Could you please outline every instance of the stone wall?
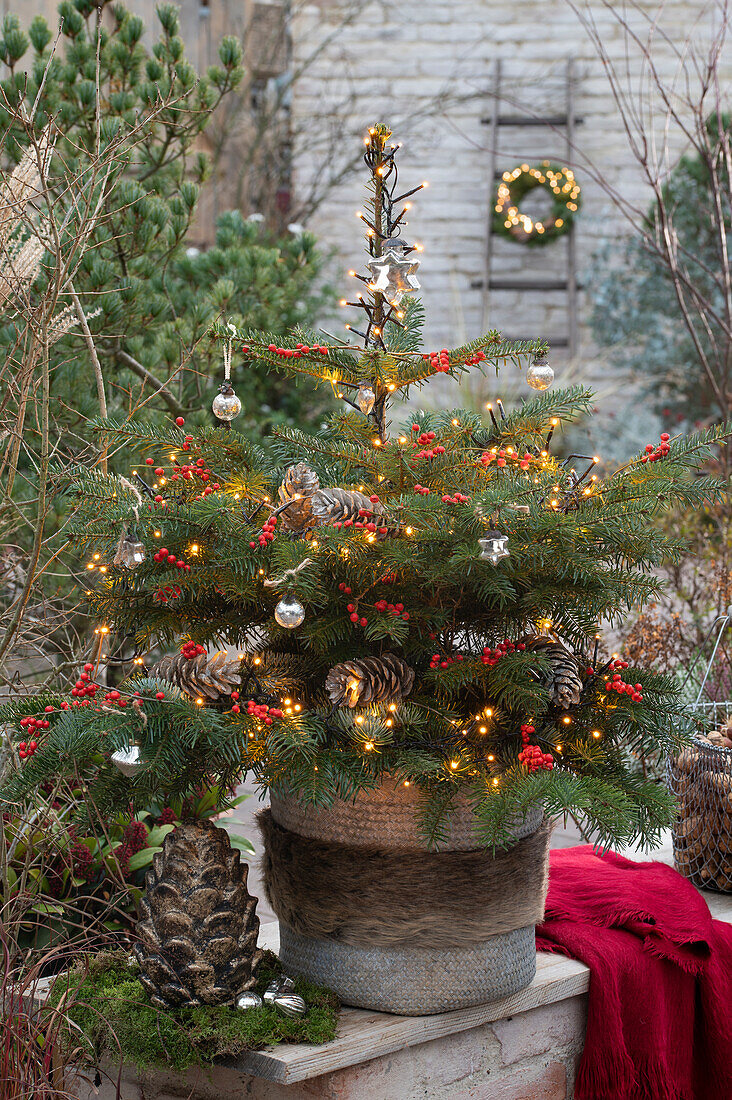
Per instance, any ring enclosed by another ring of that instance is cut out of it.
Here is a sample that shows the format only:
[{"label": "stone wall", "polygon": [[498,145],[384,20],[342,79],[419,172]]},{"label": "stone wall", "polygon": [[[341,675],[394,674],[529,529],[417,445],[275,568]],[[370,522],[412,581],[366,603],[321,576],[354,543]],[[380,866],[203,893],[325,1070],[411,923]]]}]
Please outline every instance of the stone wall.
[{"label": "stone wall", "polygon": [[[329,178],[336,181],[308,224],[326,244],[338,250],[337,285],[348,291],[347,269],[357,265],[363,244],[355,214],[361,203],[363,174],[341,174],[358,149],[362,134],[372,121],[387,121],[404,145],[401,155],[402,180],[407,186],[428,178],[430,189],[416,196],[409,233],[424,244],[421,277],[428,318],[427,344],[431,347],[449,346],[495,325],[510,336],[560,336],[567,332],[567,302],[563,293],[494,292],[487,302],[472,284],[484,276],[487,224],[492,206],[490,129],[480,121],[491,113],[491,90],[495,59],[502,59],[504,85],[511,94],[504,111],[537,114],[564,111],[566,62],[572,58],[576,75],[576,113],[585,120],[576,132],[577,149],[570,159],[582,188],[583,206],[576,233],[580,279],[587,277],[597,245],[626,231],[622,221],[586,166],[587,161],[632,203],[644,207],[648,200],[611,97],[606,76],[592,46],[566,0],[516,0],[508,6],[485,0],[405,0],[394,3],[323,0],[302,6],[293,23],[294,66],[306,68],[293,87],[293,130],[309,128],[313,140],[299,146],[295,163],[295,195],[308,199]],[[495,246],[494,276],[557,279],[566,271],[566,250],[562,241],[534,250],[499,239]],[[496,166],[501,170],[550,156],[567,163],[565,132],[536,127],[500,128]],[[697,0],[669,0],[664,9],[663,29],[680,44],[701,13]],[[621,62],[625,46],[619,27],[599,0],[589,2],[611,57]],[[676,71],[676,61],[659,34],[656,39],[656,63],[667,80]],[[588,300],[580,295],[579,316],[584,325],[582,352],[592,354],[587,332]],[[553,365],[566,364],[567,352],[554,353]],[[696,31],[702,39],[709,27],[702,19]],[[656,0],[640,5],[650,12],[657,11]],[[727,75],[732,75],[732,57],[726,56]],[[632,64],[632,80],[638,82],[638,65]]]}]

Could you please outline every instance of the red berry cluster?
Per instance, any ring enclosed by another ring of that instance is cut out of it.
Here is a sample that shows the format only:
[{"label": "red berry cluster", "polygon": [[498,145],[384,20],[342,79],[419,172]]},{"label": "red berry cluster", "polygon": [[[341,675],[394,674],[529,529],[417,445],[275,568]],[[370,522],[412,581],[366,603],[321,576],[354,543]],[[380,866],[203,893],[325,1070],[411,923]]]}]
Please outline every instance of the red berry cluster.
[{"label": "red berry cluster", "polygon": [[168,547],[162,547],[153,557],[154,562],[160,564],[164,563],[177,568],[182,571],[191,573],[191,565],[178,558],[176,554],[168,550]]},{"label": "red berry cluster", "polygon": [[267,725],[271,725],[274,717],[283,718],[283,711],[279,708],[272,708],[264,704],[259,704],[252,700],[247,700],[247,714],[261,720]]},{"label": "red berry cluster", "polygon": [[421,484],[417,483],[414,487],[414,492],[421,495],[428,495],[430,491],[427,487],[421,485]]},{"label": "red berry cluster", "polygon": [[115,689],[112,689],[103,696],[102,702],[108,705],[117,706],[123,708],[127,706],[130,700],[121,695],[119,691]]},{"label": "red berry cluster", "polygon": [[[274,532],[278,521],[278,516],[272,515],[263,525],[261,531],[258,537],[258,542],[261,547],[265,546],[275,538]],[[251,548],[256,548],[257,542],[251,540],[249,544]]]},{"label": "red berry cluster", "polygon": [[34,739],[28,742],[25,741],[19,742],[18,749],[20,759],[23,760],[33,756],[38,748],[37,743]]},{"label": "red berry cluster", "polygon": [[69,854],[71,861],[72,871],[75,878],[87,879],[93,875],[94,871],[92,867],[93,857],[89,847],[81,841],[77,841],[69,850]]},{"label": "red berry cluster", "polygon": [[130,854],[134,854],[147,847],[148,842],[147,837],[148,837],[146,825],[142,821],[134,820],[129,822],[124,831],[123,837],[124,843],[130,849]]},{"label": "red berry cluster", "polygon": [[516,651],[522,651],[526,648],[524,643],[515,644],[504,639],[497,647],[493,648],[488,646],[484,647],[480,660],[485,665],[492,667],[504,656],[509,653]]},{"label": "red berry cluster", "polygon": [[606,680],[605,685],[608,690],[612,690],[622,694],[624,693],[629,695],[634,703],[643,701],[642,689],[642,685],[638,683],[632,684],[623,681],[621,673],[616,670],[621,669],[626,669],[630,666],[627,661],[615,660],[609,666],[609,670],[612,674],[611,680]]},{"label": "red berry cluster", "polygon": [[654,445],[650,443],[645,446],[645,455],[641,458],[641,462],[645,463],[649,461],[654,462],[666,456],[670,450],[670,437],[669,433],[662,433],[660,437],[661,441],[659,445],[654,447]]},{"label": "red berry cluster", "polygon": [[183,644],[181,648],[181,653],[184,658],[188,660],[191,660],[205,653],[205,647],[199,643],[188,641]]},{"label": "red berry cluster", "polygon": [[456,503],[465,504],[469,502],[469,497],[457,492],[453,496],[447,495],[443,495],[441,499],[443,503]]},{"label": "red berry cluster", "polygon": [[339,590],[348,595],[352,594],[352,588],[344,583],[346,582],[341,582],[339,585]]},{"label": "red berry cluster", "polygon": [[181,445],[181,450],[186,451],[190,451],[190,445],[193,441],[194,437],[191,435],[185,435],[184,441]]},{"label": "red berry cluster", "polygon": [[86,663],[83,667],[83,671],[80,673],[79,678],[71,691],[71,695],[76,698],[85,696],[94,697],[97,691],[97,685],[92,682],[90,674],[93,672],[94,666],[90,663]]},{"label": "red berry cluster", "polygon": [[175,811],[170,807],[164,807],[162,810],[160,815],[157,820],[157,825],[172,824],[177,820]]},{"label": "red berry cluster", "polygon": [[437,653],[432,656],[429,668],[434,669],[439,668],[445,670],[452,664],[456,662],[461,662],[464,660],[464,656],[460,654],[454,656],[443,656]]},{"label": "red berry cluster", "polygon": [[477,350],[472,356],[466,358],[465,363],[467,365],[475,365],[483,361],[487,358],[485,353],[481,350]]},{"label": "red berry cluster", "polygon": [[386,612],[394,617],[400,617],[407,622],[410,617],[409,612],[405,611],[403,603],[389,603],[385,600],[381,599],[375,603],[374,607],[376,611],[382,613]]},{"label": "red berry cluster", "polygon": [[551,754],[542,752],[539,746],[531,743],[530,739],[536,728],[529,724],[522,724],[521,729],[521,735],[524,747],[518,755],[519,763],[526,765],[530,773],[540,769],[552,770],[554,764],[554,760]]},{"label": "red berry cluster", "polygon": [[349,614],[351,622],[355,624],[360,624],[361,628],[367,626],[367,621],[366,617],[360,616],[355,605],[349,602],[346,609]]},{"label": "red berry cluster", "polygon": [[526,470],[529,466],[533,457],[527,451],[522,458],[517,452],[508,453],[505,449],[500,449],[496,452],[490,451],[483,452],[478,462],[485,467],[495,460],[498,467],[502,468],[506,466],[508,460],[514,459],[518,461],[519,469]]},{"label": "red berry cluster", "polygon": [[268,350],[280,357],[289,358],[298,358],[302,356],[316,351],[322,355],[328,355],[329,353],[327,346],[316,345],[310,346],[298,343],[294,349],[290,349],[271,344],[268,345]]},{"label": "red berry cluster", "polygon": [[431,368],[440,373],[448,372],[450,367],[449,358],[449,350],[444,348],[437,352],[430,352],[422,356],[423,361],[429,362]]},{"label": "red berry cluster", "polygon": [[[412,448],[416,449],[419,445],[423,449],[418,451],[414,458],[432,458],[437,455],[445,453],[446,448],[442,445],[432,446],[437,434],[433,430],[428,432],[421,432],[416,441],[412,441]],[[419,424],[412,424],[412,431],[419,431]]]},{"label": "red berry cluster", "polygon": [[[25,729],[28,733],[32,734],[41,729],[48,729],[51,722],[47,719],[42,719],[31,716],[27,716],[20,720],[20,726]],[[19,747],[22,751],[25,747],[27,755],[31,755],[35,751],[36,741],[31,741],[30,745],[34,746],[31,751],[27,751],[29,747],[23,742]],[[52,712],[54,707],[47,707],[45,712]],[[21,751],[21,759],[23,757]]]}]

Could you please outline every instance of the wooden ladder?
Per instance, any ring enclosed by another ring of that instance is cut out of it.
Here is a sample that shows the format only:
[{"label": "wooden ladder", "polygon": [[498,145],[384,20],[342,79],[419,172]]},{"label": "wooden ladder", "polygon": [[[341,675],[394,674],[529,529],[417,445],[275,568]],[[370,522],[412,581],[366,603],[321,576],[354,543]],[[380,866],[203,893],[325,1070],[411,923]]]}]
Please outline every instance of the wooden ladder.
[{"label": "wooden ladder", "polygon": [[[575,114],[575,83],[574,64],[571,59],[566,62],[564,83],[565,95],[565,113],[539,116],[501,112],[502,86],[502,62],[498,58],[494,63],[493,96],[493,108],[490,116],[481,119],[481,123],[490,127],[490,186],[484,270],[483,278],[470,283],[472,288],[483,290],[483,329],[488,325],[488,312],[492,293],[504,291],[565,292],[567,307],[567,334],[550,338],[551,346],[567,348],[571,359],[579,353],[578,297],[579,287],[577,276],[576,249],[574,222],[558,243],[565,242],[566,254],[566,277],[552,280],[537,278],[502,278],[493,274],[494,248],[493,217],[496,184],[507,167],[500,167],[500,158],[506,155],[498,150],[499,128],[550,127],[556,130],[564,130],[566,158],[569,163],[573,154],[575,128],[584,121]],[[506,338],[517,339],[528,339],[528,334],[518,333]],[[537,155],[537,161],[547,158]]]}]

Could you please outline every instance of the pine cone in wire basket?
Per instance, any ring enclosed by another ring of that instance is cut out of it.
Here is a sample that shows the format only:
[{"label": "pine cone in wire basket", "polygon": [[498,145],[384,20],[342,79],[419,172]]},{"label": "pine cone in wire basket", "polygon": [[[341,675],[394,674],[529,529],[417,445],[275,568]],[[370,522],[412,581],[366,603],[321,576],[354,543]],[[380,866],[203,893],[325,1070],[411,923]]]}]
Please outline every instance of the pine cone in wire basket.
[{"label": "pine cone in wire basket", "polygon": [[150,671],[150,676],[173,683],[192,697],[202,698],[208,703],[217,703],[229,695],[240,686],[241,673],[239,660],[228,660],[225,651],[211,655],[204,653],[190,659],[180,653],[162,658]]},{"label": "pine cone in wire basket", "polygon": [[415,676],[414,672],[400,657],[387,653],[379,657],[369,657],[340,663],[331,669],[325,681],[325,686],[331,701],[336,706],[347,705],[351,708],[377,702],[388,702],[397,701],[409,695],[413,687]]},{"label": "pine cone in wire basket", "polygon": [[549,683],[553,703],[563,708],[567,708],[579,703],[583,685],[580,676],[580,665],[574,654],[562,642],[539,634],[528,641],[527,646],[530,650],[547,658],[552,665]]},{"label": "pine cone in wire basket", "polygon": [[156,853],[146,875],[146,893],[140,904],[141,918],[137,926],[139,940],[133,948],[140,967],[140,980],[156,1007],[232,1004],[243,991],[253,988],[262,953],[257,947],[259,921],[255,913],[257,901],[247,890],[247,865],[241,865],[239,852],[232,848],[226,831],[207,820],[183,824],[165,837],[162,852]]},{"label": "pine cone in wire basket", "polygon": [[359,512],[364,511],[369,513],[374,522],[379,523],[378,517],[384,514],[385,508],[380,502],[372,503],[368,497],[356,490],[349,490],[336,487],[328,489],[320,489],[312,496],[312,512],[318,521],[325,523],[343,522],[347,520],[355,521],[359,519]]},{"label": "pine cone in wire basket", "polygon": [[294,532],[299,533],[314,525],[315,521],[312,511],[312,496],[319,488],[319,480],[317,475],[306,463],[302,462],[288,468],[279,489],[279,498],[283,504],[289,501],[294,502],[280,513],[280,518],[284,526]]}]

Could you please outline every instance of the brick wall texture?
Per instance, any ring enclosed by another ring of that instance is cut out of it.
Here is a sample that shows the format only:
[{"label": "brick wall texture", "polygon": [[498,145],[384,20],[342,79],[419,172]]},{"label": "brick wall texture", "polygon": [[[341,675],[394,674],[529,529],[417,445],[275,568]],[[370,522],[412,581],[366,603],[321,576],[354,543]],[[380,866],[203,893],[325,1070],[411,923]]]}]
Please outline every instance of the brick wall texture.
[{"label": "brick wall texture", "polygon": [[[363,244],[354,212],[361,206],[363,173],[340,174],[357,151],[361,136],[373,121],[386,121],[404,144],[400,160],[405,186],[428,178],[431,187],[416,197],[408,233],[424,244],[421,278],[428,317],[427,343],[431,347],[449,346],[492,325],[513,336],[558,336],[567,332],[566,298],[562,293],[495,292],[485,307],[481,291],[470,286],[484,275],[487,223],[492,207],[490,129],[480,121],[491,113],[491,89],[495,59],[502,60],[505,113],[563,112],[565,68],[571,58],[576,76],[576,113],[585,120],[577,129],[573,168],[582,188],[583,206],[577,229],[579,274],[587,277],[597,246],[625,231],[625,225],[587,169],[587,161],[633,204],[644,206],[648,198],[594,48],[566,0],[514,0],[510,5],[488,0],[402,0],[396,2],[325,0],[300,6],[293,23],[294,68],[303,70],[293,89],[293,129],[301,135],[297,141],[295,193],[301,198],[318,192],[324,179],[337,180],[309,223],[324,243],[336,249],[338,284],[348,290],[347,269],[357,265]],[[565,134],[543,127],[505,128],[499,129],[497,167],[501,170],[550,157],[566,162]],[[516,278],[559,277],[565,272],[566,249],[560,242],[535,250],[501,240],[495,246],[494,275]],[[677,48],[691,32],[703,47],[712,18],[696,0],[668,0],[663,9],[662,30]],[[599,0],[588,3],[610,56],[622,66],[626,45],[618,24]],[[654,59],[663,79],[672,80],[678,64],[673,49],[657,34]],[[587,335],[588,295],[580,297],[579,318],[584,323],[583,352],[591,352]],[[642,83],[639,60],[631,59],[629,73],[634,88]],[[643,14],[636,13],[633,25],[645,34]],[[658,3],[641,1],[639,7],[651,15]],[[732,75],[732,55],[723,58],[727,79]]]}]

